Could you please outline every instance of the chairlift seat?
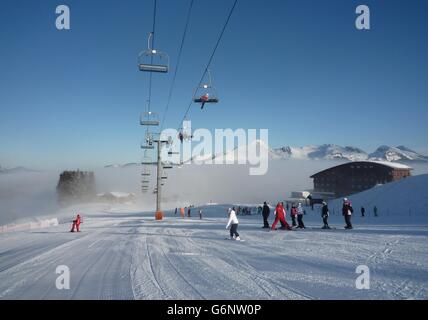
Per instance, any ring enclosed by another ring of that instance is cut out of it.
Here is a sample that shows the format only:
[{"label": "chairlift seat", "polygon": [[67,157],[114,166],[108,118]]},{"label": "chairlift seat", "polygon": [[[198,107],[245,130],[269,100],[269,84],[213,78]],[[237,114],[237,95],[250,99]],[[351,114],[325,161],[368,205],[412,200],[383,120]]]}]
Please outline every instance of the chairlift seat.
[{"label": "chairlift seat", "polygon": [[154,149],[154,145],[141,145],[141,149],[149,150],[153,150]]},{"label": "chairlift seat", "polygon": [[196,103],[218,103],[219,101],[219,99],[217,98],[210,98],[206,100],[201,98],[195,98],[194,101]]},{"label": "chairlift seat", "polygon": [[168,66],[166,65],[148,64],[142,63],[140,64],[139,65],[139,69],[140,71],[149,72],[168,73]]}]

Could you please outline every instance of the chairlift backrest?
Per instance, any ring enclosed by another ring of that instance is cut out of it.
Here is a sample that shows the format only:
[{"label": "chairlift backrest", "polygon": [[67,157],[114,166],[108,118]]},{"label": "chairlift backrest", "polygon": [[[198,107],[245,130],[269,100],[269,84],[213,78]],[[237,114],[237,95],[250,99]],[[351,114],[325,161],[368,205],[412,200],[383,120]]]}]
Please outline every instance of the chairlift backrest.
[{"label": "chairlift backrest", "polygon": [[138,65],[140,71],[148,72],[152,72],[167,73],[169,70],[169,57],[167,54],[151,48],[151,41],[154,33],[150,33],[148,39],[148,49],[141,52],[138,57]]}]

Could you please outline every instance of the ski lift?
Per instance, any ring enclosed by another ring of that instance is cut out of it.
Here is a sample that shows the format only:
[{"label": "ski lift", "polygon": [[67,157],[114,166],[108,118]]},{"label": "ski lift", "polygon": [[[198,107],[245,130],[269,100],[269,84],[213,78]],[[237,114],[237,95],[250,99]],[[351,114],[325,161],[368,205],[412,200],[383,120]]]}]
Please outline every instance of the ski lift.
[{"label": "ski lift", "polygon": [[165,53],[156,50],[151,47],[153,37],[153,33],[151,32],[148,37],[148,49],[140,52],[138,58],[138,65],[140,71],[148,72],[152,72],[167,73],[169,69],[169,56]]},{"label": "ski lift", "polygon": [[146,177],[151,176],[151,173],[149,168],[144,168],[141,174],[141,176]]},{"label": "ski lift", "polygon": [[143,165],[153,165],[154,163],[152,157],[148,156],[149,155],[144,155],[144,156],[141,163]]},{"label": "ski lift", "polygon": [[141,149],[149,150],[153,150],[154,148],[154,135],[151,133],[147,131],[145,139],[141,142]]},{"label": "ski lift", "polygon": [[159,126],[160,122],[159,120],[159,116],[155,113],[150,111],[143,113],[140,118],[140,124],[144,126]]},{"label": "ski lift", "polygon": [[193,135],[191,131],[185,126],[181,128],[180,128],[178,136],[178,138],[182,144],[185,141],[189,141],[193,139]]},{"label": "ski lift", "polygon": [[198,103],[201,104],[201,109],[203,109],[206,103],[218,103],[219,101],[217,93],[215,89],[212,85],[212,80],[210,70],[207,70],[208,79],[208,83],[202,84],[195,90],[195,94],[193,99],[194,103]]}]

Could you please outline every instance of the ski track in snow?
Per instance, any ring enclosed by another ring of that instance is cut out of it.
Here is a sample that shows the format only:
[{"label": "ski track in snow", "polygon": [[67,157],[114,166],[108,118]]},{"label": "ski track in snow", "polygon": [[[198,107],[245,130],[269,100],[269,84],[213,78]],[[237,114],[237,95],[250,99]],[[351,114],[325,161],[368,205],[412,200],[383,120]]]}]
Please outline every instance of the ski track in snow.
[{"label": "ski track in snow", "polygon": [[[358,226],[352,231],[341,230],[341,224],[328,231],[314,228],[296,231],[267,231],[261,229],[260,217],[240,217],[239,231],[245,242],[224,241],[228,233],[224,228],[226,218],[210,217],[203,220],[168,217],[162,222],[154,221],[152,215],[138,213],[121,215],[116,211],[114,217],[103,216],[86,218],[81,233],[69,233],[69,223],[35,231],[0,234],[0,299],[424,299],[428,298],[428,252],[426,248],[428,226],[406,226],[402,231],[393,226]],[[370,267],[371,290],[357,290],[355,286],[355,268],[363,263]],[[70,267],[70,290],[58,290],[55,285],[56,277],[55,270],[60,264]]]}]

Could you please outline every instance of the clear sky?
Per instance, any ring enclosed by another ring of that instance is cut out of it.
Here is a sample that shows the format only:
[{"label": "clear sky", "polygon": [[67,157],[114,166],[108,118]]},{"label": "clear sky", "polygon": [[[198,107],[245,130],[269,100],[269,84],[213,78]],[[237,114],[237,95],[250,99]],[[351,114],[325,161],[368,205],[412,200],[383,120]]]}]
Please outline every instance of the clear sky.
[{"label": "clear sky", "polygon": [[[203,112],[193,105],[190,115],[194,128],[269,128],[269,142],[272,147],[329,143],[357,146],[371,153],[379,144],[402,145],[427,153],[428,88],[428,1],[380,0],[375,1],[317,0],[240,0],[212,64],[213,83],[219,92],[221,103],[207,107]],[[153,0],[102,1],[98,0],[69,0],[65,2],[48,0],[0,0],[0,165],[36,168],[70,167],[90,168],[111,163],[138,162],[141,157],[139,146],[144,131],[138,122],[140,112],[144,111],[148,90],[148,74],[139,72],[136,61],[138,52],[145,48],[152,23]],[[173,98],[164,128],[177,128],[207,61],[233,1],[229,0],[195,0]],[[158,0],[155,47],[170,54],[172,69],[175,65],[190,0]],[[152,108],[160,113],[164,110],[173,72],[166,75],[154,74]],[[55,7],[60,4],[68,4],[71,10],[71,31],[58,31],[55,27]],[[371,31],[358,31],[355,27],[355,9],[358,4],[367,4],[371,10]]]}]

